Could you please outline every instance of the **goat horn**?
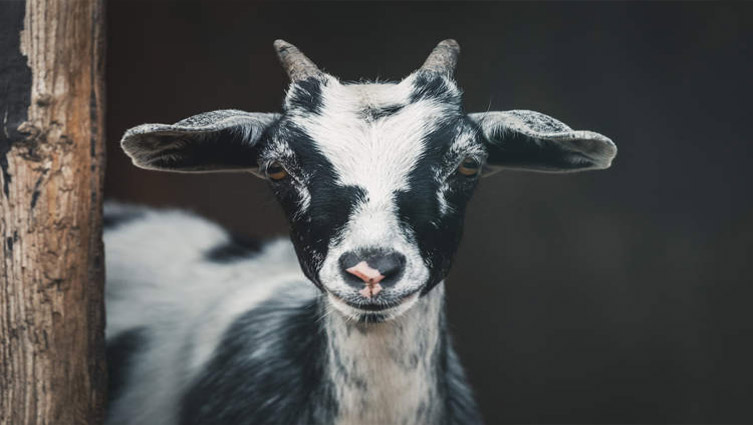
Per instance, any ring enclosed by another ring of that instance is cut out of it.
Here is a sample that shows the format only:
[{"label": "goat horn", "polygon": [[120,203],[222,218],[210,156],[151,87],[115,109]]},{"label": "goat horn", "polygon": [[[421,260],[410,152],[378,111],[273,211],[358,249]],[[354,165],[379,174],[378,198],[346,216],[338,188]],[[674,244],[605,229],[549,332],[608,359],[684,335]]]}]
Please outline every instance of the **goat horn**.
[{"label": "goat horn", "polygon": [[445,74],[452,77],[457,63],[460,48],[459,44],[454,39],[446,39],[448,40],[441,41],[433,50],[420,69]]},{"label": "goat horn", "polygon": [[292,82],[294,82],[322,74],[318,67],[295,46],[283,40],[279,39],[274,42],[274,46],[277,52],[280,61],[282,65]]}]

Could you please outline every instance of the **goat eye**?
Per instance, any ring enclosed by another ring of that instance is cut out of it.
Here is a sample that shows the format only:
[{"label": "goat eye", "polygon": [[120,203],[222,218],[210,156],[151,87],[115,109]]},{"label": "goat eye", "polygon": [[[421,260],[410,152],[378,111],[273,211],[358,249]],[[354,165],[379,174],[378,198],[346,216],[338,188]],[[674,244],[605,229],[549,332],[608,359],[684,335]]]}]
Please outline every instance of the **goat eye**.
[{"label": "goat eye", "polygon": [[465,157],[458,167],[458,172],[465,176],[471,177],[476,175],[479,173],[481,165],[476,159],[469,157]]},{"label": "goat eye", "polygon": [[266,174],[269,179],[276,181],[282,180],[288,176],[288,173],[282,165],[278,162],[274,160],[266,169]]}]

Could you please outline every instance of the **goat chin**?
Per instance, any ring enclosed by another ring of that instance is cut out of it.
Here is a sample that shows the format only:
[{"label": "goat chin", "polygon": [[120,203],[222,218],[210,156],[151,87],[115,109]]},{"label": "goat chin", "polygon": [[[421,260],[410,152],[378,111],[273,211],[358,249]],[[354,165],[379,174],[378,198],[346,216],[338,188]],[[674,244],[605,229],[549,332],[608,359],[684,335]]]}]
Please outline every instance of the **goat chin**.
[{"label": "goat chin", "polygon": [[346,302],[341,298],[329,292],[327,294],[328,305],[349,320],[365,323],[378,323],[395,319],[399,317],[414,306],[419,298],[419,291],[401,299],[397,302],[384,308],[374,309],[369,309],[359,308]]}]

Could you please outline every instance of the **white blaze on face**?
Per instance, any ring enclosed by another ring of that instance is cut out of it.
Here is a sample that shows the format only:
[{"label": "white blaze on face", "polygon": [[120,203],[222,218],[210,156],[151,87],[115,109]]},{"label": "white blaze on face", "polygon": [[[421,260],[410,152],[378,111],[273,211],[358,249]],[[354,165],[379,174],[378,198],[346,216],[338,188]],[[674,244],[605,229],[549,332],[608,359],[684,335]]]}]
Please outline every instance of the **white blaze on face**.
[{"label": "white blaze on face", "polygon": [[[409,189],[409,175],[417,165],[427,147],[424,139],[434,128],[436,122],[442,115],[443,106],[431,100],[422,100],[411,104],[410,97],[413,90],[411,77],[398,84],[365,84],[343,85],[333,79],[322,90],[323,101],[320,115],[296,117],[296,121],[316,143],[318,150],[332,163],[340,185],[358,187],[365,192],[365,200],[355,207],[340,239],[331,243],[327,257],[320,273],[321,281],[330,289],[349,289],[341,279],[338,260],[344,252],[360,248],[381,247],[397,250],[407,258],[403,280],[395,289],[410,290],[411,286],[423,284],[428,274],[417,247],[399,224],[395,193]],[[378,111],[385,107],[399,110],[380,119],[369,119],[367,110]]]}]

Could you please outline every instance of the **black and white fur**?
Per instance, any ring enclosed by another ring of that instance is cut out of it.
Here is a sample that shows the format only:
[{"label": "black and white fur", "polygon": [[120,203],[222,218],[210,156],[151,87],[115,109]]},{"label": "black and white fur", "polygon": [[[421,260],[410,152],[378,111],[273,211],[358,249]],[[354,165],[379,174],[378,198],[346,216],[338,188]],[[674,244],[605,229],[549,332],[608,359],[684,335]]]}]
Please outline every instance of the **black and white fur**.
[{"label": "black and white fur", "polygon": [[[289,71],[293,78],[282,113],[250,113],[228,109],[197,115],[173,125],[147,124],[128,130],[121,143],[138,167],[177,171],[247,171],[263,176],[270,164],[282,164],[288,176],[269,183],[290,222],[292,244],[286,241],[249,242],[191,214],[111,204],[106,208],[108,350],[112,386],[108,424],[160,424],[173,425],[282,423],[399,424],[480,423],[480,417],[447,332],[444,313],[444,280],[461,236],[465,208],[480,175],[504,168],[559,172],[608,168],[617,148],[602,134],[574,130],[548,116],[528,110],[466,114],[461,105],[461,93],[450,74],[427,65],[397,83],[344,83],[307,62]],[[405,259],[399,280],[376,297],[364,298],[344,277],[340,259],[347,253],[362,250],[399,252]],[[473,175],[459,174],[458,165],[471,159],[484,171]],[[296,48],[278,41],[278,50]]]}]

